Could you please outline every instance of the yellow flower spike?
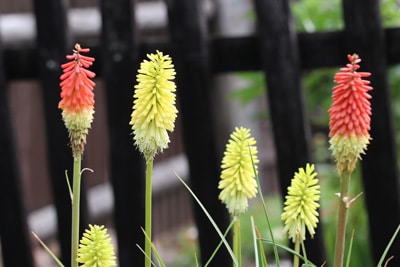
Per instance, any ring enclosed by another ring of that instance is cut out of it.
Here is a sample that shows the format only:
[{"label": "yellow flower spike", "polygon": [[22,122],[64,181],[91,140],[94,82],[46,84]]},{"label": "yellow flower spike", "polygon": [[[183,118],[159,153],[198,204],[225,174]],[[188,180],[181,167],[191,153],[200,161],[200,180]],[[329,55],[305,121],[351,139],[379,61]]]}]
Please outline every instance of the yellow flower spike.
[{"label": "yellow flower spike", "polygon": [[222,168],[221,177],[218,188],[222,189],[220,193],[219,197],[226,205],[231,215],[236,216],[246,211],[248,206],[248,199],[256,197],[257,189],[257,183],[255,179],[254,171],[252,161],[256,164],[258,163],[256,141],[250,134],[250,130],[242,127],[238,128],[236,127],[234,132],[230,135],[230,139],[226,147],[221,167]]},{"label": "yellow flower spike", "polygon": [[284,211],[281,216],[281,218],[285,223],[284,231],[288,233],[290,239],[294,242],[301,240],[305,240],[305,230],[307,229],[312,237],[315,233],[315,229],[318,222],[318,215],[317,208],[320,206],[318,202],[320,198],[320,185],[318,185],[317,173],[315,172],[315,168],[313,164],[307,164],[305,169],[301,168],[295,173],[290,185],[288,188],[288,192],[285,203]]},{"label": "yellow flower spike", "polygon": [[157,153],[168,147],[170,140],[167,131],[173,132],[178,111],[175,106],[176,100],[175,92],[177,87],[173,81],[176,75],[170,56],[165,55],[157,50],[156,54],[147,54],[148,60],[144,60],[141,64],[137,76],[138,83],[135,87],[133,113],[132,111],[130,124],[134,133],[135,143],[140,151],[145,156],[146,160],[154,158]]},{"label": "yellow flower spike", "polygon": [[116,258],[112,244],[110,243],[111,239],[107,233],[107,229],[103,226],[93,225],[95,226],[89,225],[90,229],[86,229],[81,239],[78,251],[78,263],[82,263],[81,267],[107,267],[116,266]]}]

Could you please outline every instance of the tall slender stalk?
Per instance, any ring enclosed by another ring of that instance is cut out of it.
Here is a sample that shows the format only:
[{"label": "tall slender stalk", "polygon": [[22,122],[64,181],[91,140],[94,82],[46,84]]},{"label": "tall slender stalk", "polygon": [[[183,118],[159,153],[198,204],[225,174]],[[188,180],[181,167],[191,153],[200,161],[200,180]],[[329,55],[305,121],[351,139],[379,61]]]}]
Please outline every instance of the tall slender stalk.
[{"label": "tall slender stalk", "polygon": [[73,170],[73,185],[72,208],[72,219],[71,242],[71,267],[78,267],[77,257],[78,258],[79,234],[79,226],[80,204],[80,198],[81,176],[81,156],[78,152],[74,157]]},{"label": "tall slender stalk", "polygon": [[[238,266],[241,267],[241,240],[240,225],[240,221],[238,216],[235,216],[234,219],[233,236],[233,248],[234,254],[236,257],[238,261]],[[234,262],[233,265],[235,267],[236,265]]]},{"label": "tall slender stalk", "polygon": [[145,231],[148,237],[148,238],[145,239],[145,253],[148,257],[145,256],[145,267],[151,267],[151,253],[152,231],[152,179],[153,163],[153,159],[147,159],[146,162],[146,173],[145,196]]},{"label": "tall slender stalk", "polygon": [[[295,248],[294,246],[295,252],[297,252],[299,255],[300,253],[300,237],[296,240],[295,244]],[[299,262],[299,258],[295,253],[293,260],[293,267],[299,267],[300,265],[299,266],[300,260]]]},{"label": "tall slender stalk", "polygon": [[343,267],[344,257],[345,241],[346,233],[347,215],[349,206],[349,190],[351,177],[351,173],[346,172],[348,171],[343,171],[341,175],[341,187],[339,199],[339,207],[337,227],[336,237],[335,252],[334,263],[334,267]]}]

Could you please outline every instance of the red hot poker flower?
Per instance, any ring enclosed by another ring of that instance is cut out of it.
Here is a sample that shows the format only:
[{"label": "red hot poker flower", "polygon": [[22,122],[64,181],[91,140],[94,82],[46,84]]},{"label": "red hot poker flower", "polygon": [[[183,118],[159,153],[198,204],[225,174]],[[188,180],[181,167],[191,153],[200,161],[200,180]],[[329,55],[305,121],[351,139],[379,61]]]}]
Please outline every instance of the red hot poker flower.
[{"label": "red hot poker flower", "polygon": [[66,58],[71,61],[62,65],[63,73],[60,78],[61,82],[60,85],[62,90],[61,95],[61,100],[59,103],[59,108],[68,112],[74,112],[89,108],[94,105],[94,97],[93,88],[95,84],[91,79],[95,77],[95,73],[85,69],[92,65],[95,59],[93,58],[79,54],[89,52],[90,49],[86,48],[81,48],[79,44],[76,43],[74,53],[71,55],[67,55]]},{"label": "red hot poker flower", "polygon": [[74,156],[82,155],[86,142],[86,138],[93,119],[94,107],[94,95],[93,90],[95,83],[90,79],[95,77],[95,73],[86,69],[93,64],[95,59],[91,57],[81,55],[80,53],[90,52],[88,48],[81,48],[79,44],[76,44],[72,54],[65,57],[71,61],[62,65],[63,73],[60,78],[61,94],[61,99],[58,106],[62,111],[62,116],[66,127],[69,133],[70,141]]},{"label": "red hot poker flower", "polygon": [[359,64],[361,60],[357,54],[348,55],[349,63],[336,74],[334,80],[337,84],[333,89],[333,95],[332,93],[333,103],[329,110],[330,118],[329,124],[330,130],[329,134],[332,153],[336,160],[338,169],[340,173],[345,170],[350,173],[354,170],[357,159],[364,153],[369,143],[370,137],[369,133],[370,127],[371,105],[369,100],[371,97],[368,93],[372,88],[369,81],[362,79],[371,75],[369,72],[356,72],[360,68]]}]

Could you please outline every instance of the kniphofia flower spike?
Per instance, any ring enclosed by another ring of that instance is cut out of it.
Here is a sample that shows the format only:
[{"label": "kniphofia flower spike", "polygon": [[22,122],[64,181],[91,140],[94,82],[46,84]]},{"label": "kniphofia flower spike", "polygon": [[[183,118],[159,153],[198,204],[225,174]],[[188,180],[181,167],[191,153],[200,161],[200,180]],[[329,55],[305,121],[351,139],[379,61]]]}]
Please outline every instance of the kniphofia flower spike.
[{"label": "kniphofia flower spike", "polygon": [[76,44],[72,54],[65,57],[70,61],[62,65],[63,73],[60,78],[61,94],[61,100],[58,105],[62,112],[62,116],[66,127],[69,133],[70,141],[74,156],[83,154],[87,134],[93,120],[94,108],[94,96],[93,89],[95,84],[91,79],[95,77],[95,73],[87,69],[89,67],[93,64],[94,58],[82,55],[80,54],[83,53],[89,52],[89,48],[81,48],[79,44]]},{"label": "kniphofia flower spike", "polygon": [[133,113],[132,111],[130,124],[134,133],[135,144],[144,155],[146,159],[153,159],[156,154],[163,151],[163,149],[167,148],[170,141],[167,131],[173,132],[178,111],[175,106],[176,98],[175,96],[176,86],[173,80],[176,74],[170,56],[165,55],[157,50],[156,54],[147,54],[148,60],[144,60],[141,64],[137,76],[138,83],[135,87]]},{"label": "kniphofia flower spike", "polygon": [[281,218],[285,223],[284,231],[288,233],[289,238],[294,242],[304,240],[306,236],[306,227],[312,237],[315,233],[315,229],[318,222],[318,213],[317,208],[320,206],[318,202],[320,198],[320,187],[318,184],[317,173],[313,170],[315,169],[314,165],[307,164],[305,169],[301,168],[295,173],[290,185],[288,188],[288,192],[285,203],[284,211],[281,216]]},{"label": "kniphofia flower spike", "polygon": [[371,75],[369,72],[358,72],[359,64],[361,60],[357,54],[348,55],[349,63],[336,74],[334,80],[337,84],[333,89],[333,95],[332,93],[333,103],[329,110],[330,118],[329,124],[330,130],[329,136],[330,138],[330,148],[336,160],[339,173],[346,171],[350,173],[354,170],[357,159],[361,158],[361,154],[364,154],[370,141],[370,136],[369,132],[370,128],[371,105],[369,100],[371,97],[368,93],[372,88],[369,81],[362,79]]},{"label": "kniphofia flower spike", "polygon": [[254,173],[253,164],[258,164],[256,141],[252,136],[251,138],[250,130],[243,127],[238,128],[236,127],[234,132],[230,135],[230,139],[226,147],[221,167],[222,168],[221,177],[218,188],[222,189],[220,193],[219,197],[226,205],[231,215],[234,216],[239,215],[247,210],[249,198],[255,198],[257,191],[257,184]]},{"label": "kniphofia flower spike", "polygon": [[111,239],[105,227],[96,225],[89,225],[89,229],[86,229],[80,241],[78,252],[78,257],[77,261],[83,265],[79,266],[86,267],[107,267],[116,266],[116,258],[113,247],[111,243]]}]

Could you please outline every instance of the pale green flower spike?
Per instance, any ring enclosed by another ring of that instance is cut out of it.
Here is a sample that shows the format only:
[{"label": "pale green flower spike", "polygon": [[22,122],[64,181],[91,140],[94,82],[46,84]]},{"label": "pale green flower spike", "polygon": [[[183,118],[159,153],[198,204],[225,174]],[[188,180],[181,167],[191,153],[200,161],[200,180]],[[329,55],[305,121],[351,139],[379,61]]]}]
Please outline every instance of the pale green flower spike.
[{"label": "pale green flower spike", "polygon": [[313,170],[315,169],[314,165],[307,164],[305,169],[301,168],[295,173],[290,185],[288,188],[288,192],[285,203],[284,211],[281,216],[281,218],[285,223],[284,231],[288,233],[290,239],[294,242],[301,240],[305,240],[305,232],[306,226],[311,236],[315,234],[315,229],[318,222],[318,215],[317,208],[320,206],[318,202],[320,198],[320,185],[318,185],[317,173]]},{"label": "pale green flower spike", "polygon": [[151,61],[145,60],[141,63],[137,76],[138,83],[135,87],[133,113],[132,111],[130,124],[134,133],[135,144],[137,145],[139,150],[143,153],[146,159],[153,159],[156,154],[163,151],[163,149],[167,148],[170,141],[167,131],[173,132],[178,111],[175,106],[176,100],[175,94],[176,86],[173,80],[176,74],[170,57],[158,51],[156,54],[148,54],[147,56]]},{"label": "pale green flower spike", "polygon": [[235,216],[245,212],[248,206],[248,199],[256,197],[257,189],[257,184],[255,177],[252,161],[256,164],[258,163],[256,141],[250,134],[250,130],[242,127],[238,128],[236,127],[234,132],[231,135],[224,154],[221,167],[222,168],[221,177],[218,188],[222,190],[218,198],[225,203],[231,215]]},{"label": "pale green flower spike", "polygon": [[116,258],[112,244],[110,243],[111,239],[107,233],[107,229],[103,226],[93,225],[95,226],[89,225],[90,229],[86,229],[80,241],[78,252],[78,263],[82,263],[81,267],[107,267],[116,266]]}]

